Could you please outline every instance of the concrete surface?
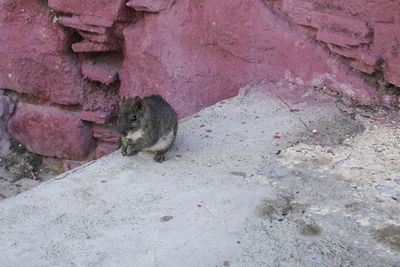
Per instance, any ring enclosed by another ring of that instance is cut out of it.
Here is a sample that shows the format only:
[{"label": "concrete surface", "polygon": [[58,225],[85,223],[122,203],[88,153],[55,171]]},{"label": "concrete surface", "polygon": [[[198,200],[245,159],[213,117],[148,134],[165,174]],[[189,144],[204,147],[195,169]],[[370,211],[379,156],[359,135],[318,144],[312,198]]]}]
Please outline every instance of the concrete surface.
[{"label": "concrete surface", "polygon": [[19,195],[0,202],[0,266],[400,266],[400,199],[399,130],[389,120],[378,122],[370,118],[343,113],[329,97],[315,101],[306,90],[300,103],[288,103],[273,95],[260,97],[261,91],[244,89],[238,97],[218,103],[181,122],[176,144],[162,164],[154,163],[150,154],[142,153],[133,157],[122,157],[119,151],[55,178]]}]

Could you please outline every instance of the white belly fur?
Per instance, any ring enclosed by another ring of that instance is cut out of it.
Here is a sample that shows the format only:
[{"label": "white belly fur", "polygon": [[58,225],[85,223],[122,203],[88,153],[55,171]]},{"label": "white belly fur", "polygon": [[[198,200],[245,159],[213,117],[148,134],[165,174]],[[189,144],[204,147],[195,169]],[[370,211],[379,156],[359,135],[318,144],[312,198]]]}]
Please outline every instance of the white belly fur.
[{"label": "white belly fur", "polygon": [[174,131],[171,131],[167,133],[160,137],[160,139],[152,146],[144,149],[144,151],[155,152],[164,150],[169,147],[172,143],[174,139]]},{"label": "white belly fur", "polygon": [[137,141],[139,138],[143,137],[144,133],[145,132],[141,129],[138,130],[132,133],[130,133],[125,137],[128,139],[132,141],[133,142]]}]

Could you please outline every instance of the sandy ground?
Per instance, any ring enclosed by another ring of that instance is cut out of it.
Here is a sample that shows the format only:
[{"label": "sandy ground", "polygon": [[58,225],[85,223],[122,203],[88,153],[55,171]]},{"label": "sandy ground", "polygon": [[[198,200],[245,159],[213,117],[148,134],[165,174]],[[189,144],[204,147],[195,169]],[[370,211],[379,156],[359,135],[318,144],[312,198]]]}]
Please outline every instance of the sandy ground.
[{"label": "sandy ground", "polygon": [[49,164],[43,163],[43,159],[38,155],[28,152],[25,147],[15,141],[14,141],[9,154],[5,155],[0,155],[0,200],[11,197],[30,189],[38,185],[42,182],[50,179],[61,173],[60,169],[57,170]]},{"label": "sandy ground", "polygon": [[309,91],[303,92],[302,100],[295,103],[282,101],[280,97],[253,90],[244,89],[238,97],[218,103],[181,122],[175,146],[162,164],[154,163],[151,155],[144,153],[131,157],[122,157],[118,151],[106,157],[59,176],[28,191],[0,202],[0,266],[77,266],[400,266],[400,139],[399,124],[386,114],[366,112],[357,115],[347,108],[347,113],[341,112],[332,98],[319,96],[317,101]]}]

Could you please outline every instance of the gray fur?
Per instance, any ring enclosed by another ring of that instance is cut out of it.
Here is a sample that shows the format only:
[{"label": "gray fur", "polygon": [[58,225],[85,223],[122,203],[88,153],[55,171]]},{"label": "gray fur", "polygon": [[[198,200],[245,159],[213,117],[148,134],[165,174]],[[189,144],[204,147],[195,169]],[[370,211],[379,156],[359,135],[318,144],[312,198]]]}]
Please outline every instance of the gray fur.
[{"label": "gray fur", "polygon": [[[122,154],[130,156],[148,148],[156,147],[156,150],[152,149],[151,151],[155,153],[154,161],[160,162],[164,159],[164,155],[171,147],[176,136],[177,130],[177,115],[173,108],[159,95],[151,95],[143,98],[137,97],[131,97],[124,99],[119,111],[118,118],[118,128],[123,137],[130,137],[134,136],[127,147],[122,146]],[[166,136],[168,136],[168,142],[164,142]]]}]

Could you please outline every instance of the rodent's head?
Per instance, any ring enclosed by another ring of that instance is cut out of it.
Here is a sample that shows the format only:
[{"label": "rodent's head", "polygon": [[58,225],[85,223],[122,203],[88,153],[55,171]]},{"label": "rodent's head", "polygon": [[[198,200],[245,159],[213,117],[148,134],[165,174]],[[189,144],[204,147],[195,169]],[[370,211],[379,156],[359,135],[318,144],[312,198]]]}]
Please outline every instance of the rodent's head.
[{"label": "rodent's head", "polygon": [[145,119],[146,105],[144,101],[139,96],[133,97],[123,98],[122,104],[119,110],[118,115],[118,129],[120,133],[125,137],[129,132],[133,132],[137,130],[142,127],[145,123]]}]

